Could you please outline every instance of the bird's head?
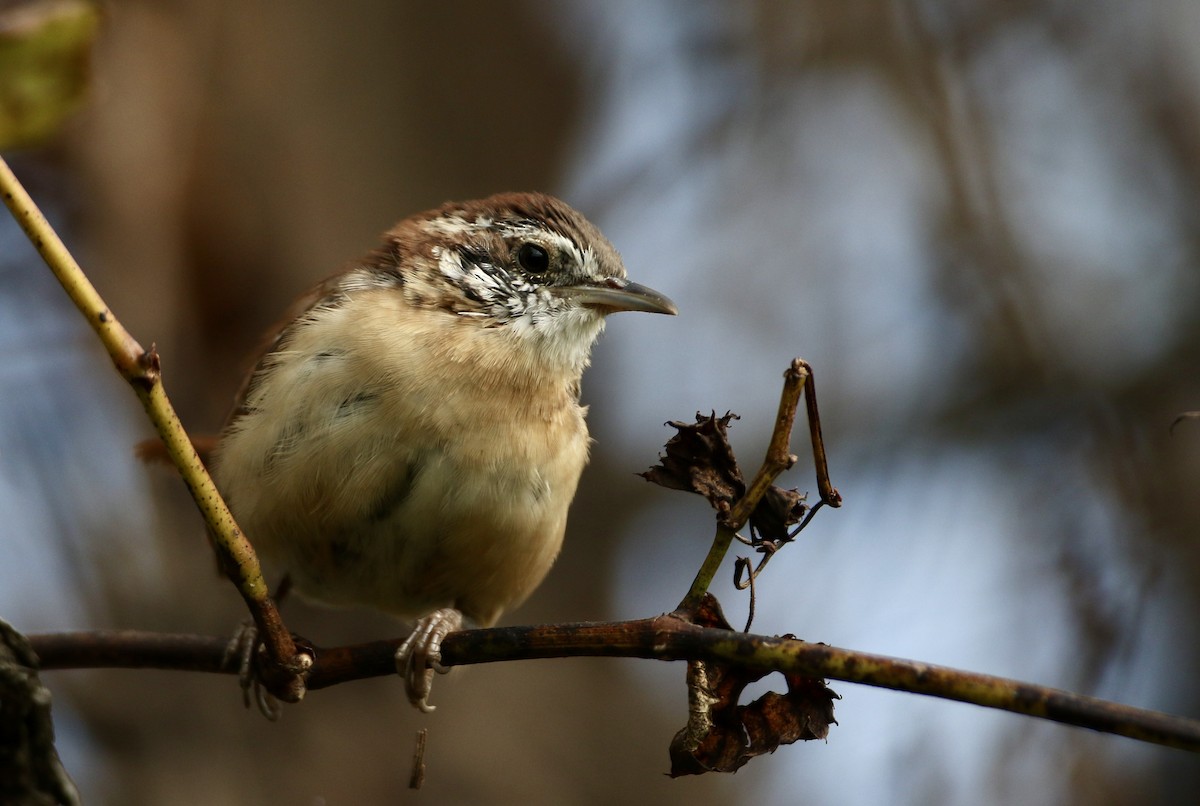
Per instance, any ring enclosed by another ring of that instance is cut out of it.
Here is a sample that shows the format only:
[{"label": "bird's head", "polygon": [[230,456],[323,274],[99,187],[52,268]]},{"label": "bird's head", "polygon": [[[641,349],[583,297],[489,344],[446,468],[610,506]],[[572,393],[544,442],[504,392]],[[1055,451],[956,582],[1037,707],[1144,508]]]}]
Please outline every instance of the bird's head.
[{"label": "bird's head", "polygon": [[514,337],[563,353],[564,358],[581,355],[584,362],[591,345],[603,328],[604,316],[621,310],[676,314],[674,303],[656,291],[628,280],[620,255],[600,231],[578,212],[558,199],[539,193],[506,193],[475,201],[449,204],[402,221],[388,235],[387,246],[377,254],[376,267],[397,272],[407,298],[414,306],[441,309],[487,328],[503,328]]}]

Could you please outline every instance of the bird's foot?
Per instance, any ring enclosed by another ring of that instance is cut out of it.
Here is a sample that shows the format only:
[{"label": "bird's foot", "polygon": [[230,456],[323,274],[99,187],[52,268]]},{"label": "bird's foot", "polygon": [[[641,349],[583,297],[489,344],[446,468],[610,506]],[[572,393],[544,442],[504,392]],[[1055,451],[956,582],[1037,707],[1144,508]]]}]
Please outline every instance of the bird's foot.
[{"label": "bird's foot", "polygon": [[241,624],[227,645],[222,666],[236,661],[238,665],[238,677],[243,696],[244,707],[250,708],[252,699],[261,714],[270,721],[276,721],[280,714],[279,702],[269,693],[260,681],[255,660],[259,645],[257,628],[251,620]]},{"label": "bird's foot", "polygon": [[414,629],[397,651],[395,657],[397,672],[405,679],[405,689],[410,703],[426,714],[436,709],[427,702],[432,686],[434,672],[444,673],[449,670],[440,665],[441,656],[440,645],[445,636],[463,628],[463,614],[455,608],[440,608],[419,619]]}]

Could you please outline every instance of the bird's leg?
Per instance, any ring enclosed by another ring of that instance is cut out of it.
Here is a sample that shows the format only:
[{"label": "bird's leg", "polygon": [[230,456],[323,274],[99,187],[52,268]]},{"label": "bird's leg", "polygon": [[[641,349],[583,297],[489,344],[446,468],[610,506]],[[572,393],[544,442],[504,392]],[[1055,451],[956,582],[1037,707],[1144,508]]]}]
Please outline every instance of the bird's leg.
[{"label": "bird's leg", "polygon": [[440,608],[419,619],[412,632],[396,652],[395,659],[397,671],[405,680],[405,687],[410,703],[427,714],[436,708],[428,703],[428,697],[431,691],[434,671],[445,673],[446,669],[440,666],[440,645],[445,636],[463,628],[463,615],[459,610],[452,608]]},{"label": "bird's leg", "polygon": [[[243,693],[243,701],[246,708],[250,708],[252,697],[251,692],[253,688],[253,699],[262,715],[270,721],[276,721],[280,713],[277,701],[265,689],[257,678],[255,672],[255,654],[259,646],[257,626],[249,619],[239,625],[225,650],[223,665],[237,658],[239,683]],[[285,575],[280,582],[273,597],[277,607],[283,600],[293,587],[290,575]]]}]

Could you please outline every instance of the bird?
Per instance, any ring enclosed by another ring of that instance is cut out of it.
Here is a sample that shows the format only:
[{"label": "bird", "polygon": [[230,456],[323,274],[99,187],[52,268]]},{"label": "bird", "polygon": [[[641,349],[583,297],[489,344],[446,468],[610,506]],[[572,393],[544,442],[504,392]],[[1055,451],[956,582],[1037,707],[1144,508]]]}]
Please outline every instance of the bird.
[{"label": "bird", "polygon": [[213,477],[240,526],[269,567],[278,567],[302,597],[337,606],[366,606],[416,623],[395,657],[409,701],[423,712],[433,710],[428,700],[444,636],[468,626],[488,627],[527,598],[546,576],[562,547],[568,514],[591,445],[579,385],[607,316],[622,310],[676,315],[676,305],[657,291],[630,281],[620,255],[599,229],[566,203],[549,195],[524,191],[447,204],[402,220],[386,233],[380,246],[301,297],[266,341],[212,452]]}]

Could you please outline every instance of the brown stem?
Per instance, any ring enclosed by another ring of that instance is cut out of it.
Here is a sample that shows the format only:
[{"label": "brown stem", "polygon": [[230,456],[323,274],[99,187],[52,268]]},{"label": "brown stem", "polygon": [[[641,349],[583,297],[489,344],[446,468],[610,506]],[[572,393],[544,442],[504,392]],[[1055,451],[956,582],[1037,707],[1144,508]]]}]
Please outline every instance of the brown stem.
[{"label": "brown stem", "polygon": [[[1200,753],[1200,721],[1136,708],[1024,682],[786,638],[763,636],[697,626],[675,613],[653,618],[621,622],[550,625],[461,631],[448,635],[441,644],[442,663],[447,666],[527,659],[588,656],[635,657],[667,661],[688,660],[718,661],[740,668],[778,671],[845,681],[965,702]],[[172,636],[132,631],[28,635],[44,670],[104,667],[185,669],[235,674],[237,665],[225,659],[226,639],[184,635]],[[314,649],[315,662],[308,679],[309,689],[319,689],[358,679],[396,674],[394,653],[402,638],[352,646]]]},{"label": "brown stem", "polygon": [[688,592],[677,609],[687,612],[693,612],[709,588],[738,530],[744,526],[765,494],[780,474],[792,467],[798,459],[788,451],[801,393],[805,396],[819,491],[823,503],[835,507],[841,506],[841,497],[830,481],[815,395],[812,386],[812,368],[805,360],[796,357],[784,375],[784,383],[772,436],[763,463],[745,493],[726,514],[718,516],[718,529],[712,545]]},{"label": "brown stem", "polygon": [[829,474],[818,409],[815,387],[815,381],[811,367],[807,362],[797,358],[792,365],[793,371],[801,371],[806,374],[807,380],[804,391],[811,443],[820,499],[825,504],[832,507],[840,507],[842,502],[840,494],[833,486]]}]

